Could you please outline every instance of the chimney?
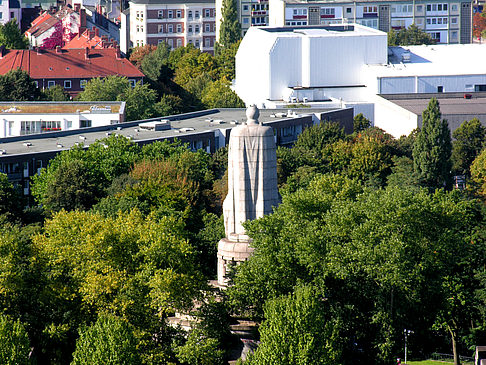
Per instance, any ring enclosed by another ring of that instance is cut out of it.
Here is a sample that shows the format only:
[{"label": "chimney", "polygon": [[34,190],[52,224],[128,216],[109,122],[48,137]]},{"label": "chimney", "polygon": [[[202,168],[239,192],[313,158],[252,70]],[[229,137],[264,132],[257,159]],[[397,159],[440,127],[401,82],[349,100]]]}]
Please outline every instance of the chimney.
[{"label": "chimney", "polygon": [[80,4],[78,3],[76,4],[74,4],[74,10],[78,13],[80,13]]},{"label": "chimney", "polygon": [[86,17],[86,10],[83,8],[81,8],[80,11],[80,28],[81,26],[84,30],[86,27],[87,22]]},{"label": "chimney", "polygon": [[85,59],[88,60],[89,60],[89,49],[87,46],[85,49]]},{"label": "chimney", "polygon": [[41,54],[41,50],[39,46],[37,46],[35,47],[37,55],[40,55]]},{"label": "chimney", "polygon": [[59,45],[57,46],[56,47],[56,53],[62,53],[61,47]]},{"label": "chimney", "polygon": [[99,28],[93,27],[96,38],[97,37],[99,36]]},{"label": "chimney", "polygon": [[120,47],[117,45],[115,48],[116,59],[121,59]]}]

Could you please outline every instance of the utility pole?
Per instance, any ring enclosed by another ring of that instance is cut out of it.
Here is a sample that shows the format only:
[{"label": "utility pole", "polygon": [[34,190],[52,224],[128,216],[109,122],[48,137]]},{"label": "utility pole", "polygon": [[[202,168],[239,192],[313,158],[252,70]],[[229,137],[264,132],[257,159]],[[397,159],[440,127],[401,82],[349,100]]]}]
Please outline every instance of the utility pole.
[{"label": "utility pole", "polygon": [[405,346],[404,351],[404,359],[406,365],[407,363],[407,339],[409,335],[415,333],[411,330],[404,329]]}]

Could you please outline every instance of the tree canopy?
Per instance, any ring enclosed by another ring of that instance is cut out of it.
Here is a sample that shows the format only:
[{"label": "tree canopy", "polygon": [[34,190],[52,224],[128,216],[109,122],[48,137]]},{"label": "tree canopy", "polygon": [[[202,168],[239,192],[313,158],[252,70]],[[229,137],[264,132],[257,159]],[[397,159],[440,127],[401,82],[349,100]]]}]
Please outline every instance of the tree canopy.
[{"label": "tree canopy", "polygon": [[403,28],[397,31],[391,29],[388,33],[388,46],[401,46],[420,45],[424,44],[426,45],[435,44],[435,40],[426,32],[412,23],[408,28]]}]

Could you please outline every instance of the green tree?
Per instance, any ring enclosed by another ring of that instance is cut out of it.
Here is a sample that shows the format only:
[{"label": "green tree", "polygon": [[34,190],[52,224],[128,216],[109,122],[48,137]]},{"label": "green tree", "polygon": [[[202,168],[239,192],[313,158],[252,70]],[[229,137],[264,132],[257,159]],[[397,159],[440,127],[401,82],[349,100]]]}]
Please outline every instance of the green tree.
[{"label": "green tree", "polygon": [[153,82],[167,82],[170,78],[172,76],[172,72],[168,65],[170,51],[170,47],[164,42],[163,42],[158,45],[156,49],[152,51],[145,55],[140,63],[142,72]]},{"label": "green tree", "polygon": [[68,101],[71,99],[70,98],[69,94],[65,92],[64,88],[60,85],[56,85],[47,89],[43,90],[43,98],[49,101]]},{"label": "green tree", "polygon": [[23,207],[23,198],[19,191],[9,182],[6,174],[0,173],[0,215],[11,220],[15,220],[20,218],[22,213]]},{"label": "green tree", "polygon": [[196,330],[192,330],[185,344],[176,348],[176,353],[179,360],[182,364],[199,365],[220,365],[224,364],[223,359],[223,351],[218,349],[218,343],[216,339],[207,337],[202,334],[200,330],[194,329]]},{"label": "green tree", "polygon": [[221,23],[220,28],[219,39],[216,47],[216,54],[219,54],[219,48],[224,49],[228,48],[239,40],[241,39],[241,26],[238,20],[237,9],[237,4],[235,0],[223,0],[222,6]]},{"label": "green tree", "polygon": [[486,129],[476,117],[470,121],[466,121],[461,124],[461,126],[452,133],[454,140],[452,146],[452,154],[453,170],[458,174],[469,176],[470,174],[470,168],[472,163],[484,147],[486,138]]},{"label": "green tree", "polygon": [[126,101],[126,117],[128,121],[144,119],[150,118],[154,116],[154,105],[156,101],[157,95],[156,91],[150,88],[148,84],[143,84],[139,81],[134,88],[128,87],[123,94],[118,96],[118,100]]},{"label": "green tree", "polygon": [[166,116],[178,114],[183,112],[184,108],[183,101],[179,96],[175,95],[167,94],[163,94],[159,102],[154,105],[154,116]]},{"label": "green tree", "polygon": [[127,364],[128,365],[136,365],[141,364],[141,360],[137,350],[137,342],[130,325],[121,319],[111,315],[101,315],[98,319],[95,324],[81,332],[76,344],[76,349],[73,355],[73,360],[71,364],[76,365],[104,364],[111,365]]},{"label": "green tree", "polygon": [[371,127],[371,121],[366,118],[362,113],[358,113],[353,119],[353,131],[354,133],[358,133],[370,127]]},{"label": "green tree", "polygon": [[7,365],[26,365],[30,364],[29,358],[30,348],[29,339],[25,328],[19,320],[13,321],[2,314],[0,317],[0,363]]},{"label": "green tree", "polygon": [[399,46],[420,45],[424,44],[426,45],[435,44],[435,40],[428,33],[418,27],[414,23],[407,28],[403,28],[398,31],[392,29],[388,34],[388,46]]},{"label": "green tree", "polygon": [[0,75],[0,100],[5,101],[33,101],[39,98],[40,94],[34,82],[30,77],[28,73],[18,68],[8,72],[4,75]]},{"label": "green tree", "polygon": [[477,157],[473,162],[470,169],[471,173],[471,181],[469,185],[469,189],[473,191],[473,193],[480,197],[481,199],[486,201],[486,149],[483,150]]},{"label": "green tree", "polygon": [[118,100],[119,95],[124,93],[130,86],[127,78],[113,75],[105,78],[95,78],[90,80],[85,86],[84,91],[79,94],[79,100],[84,101],[114,101]]},{"label": "green tree", "polygon": [[340,328],[328,318],[329,309],[325,302],[325,298],[319,293],[319,289],[311,286],[297,286],[294,293],[270,300],[265,304],[265,320],[259,329],[261,343],[248,364],[297,364],[301,365],[308,364],[324,364],[339,363],[338,354],[334,353],[335,341],[339,335]]},{"label": "green tree", "polygon": [[451,178],[451,149],[452,149],[450,132],[447,121],[442,119],[438,101],[433,97],[429,103],[427,108],[422,112],[422,127],[416,138],[413,150],[414,170],[421,184],[431,189],[444,188],[450,188],[452,183]]},{"label": "green tree", "polygon": [[224,77],[228,80],[233,80],[235,77],[235,57],[239,47],[241,40],[239,40],[228,47],[222,48],[219,51],[216,56],[216,61],[218,65],[219,71],[219,76],[220,78]]},{"label": "green tree", "polygon": [[13,19],[0,26],[0,45],[4,45],[8,49],[27,49],[29,45],[27,38],[21,33],[19,26],[16,19]]},{"label": "green tree", "polygon": [[221,79],[209,83],[203,91],[202,100],[203,104],[208,108],[244,108],[244,103],[238,96],[230,87],[230,83],[225,79]]}]

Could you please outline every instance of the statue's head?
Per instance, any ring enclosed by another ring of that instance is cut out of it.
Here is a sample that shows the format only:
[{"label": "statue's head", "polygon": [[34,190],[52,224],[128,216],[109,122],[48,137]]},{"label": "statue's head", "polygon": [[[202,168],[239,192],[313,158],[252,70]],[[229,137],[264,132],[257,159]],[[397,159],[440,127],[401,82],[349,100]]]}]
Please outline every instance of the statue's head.
[{"label": "statue's head", "polygon": [[249,125],[254,124],[258,124],[259,113],[259,109],[255,106],[257,105],[252,105],[248,107],[246,111],[247,120],[247,124]]}]

